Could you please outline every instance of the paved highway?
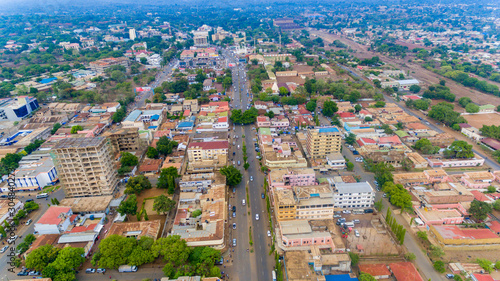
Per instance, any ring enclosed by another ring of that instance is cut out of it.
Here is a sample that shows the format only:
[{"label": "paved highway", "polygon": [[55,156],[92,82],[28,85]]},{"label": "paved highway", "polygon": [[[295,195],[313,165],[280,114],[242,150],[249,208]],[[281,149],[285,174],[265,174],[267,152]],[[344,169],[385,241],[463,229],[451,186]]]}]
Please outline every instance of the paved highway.
[{"label": "paved highway", "polygon": [[[50,203],[51,198],[56,198],[60,201],[65,197],[62,187],[55,192],[49,195],[49,197],[47,200],[43,199],[33,199],[38,203],[40,207],[37,211],[32,212],[27,218],[22,220],[24,222],[31,218],[33,222],[27,226],[23,223],[19,226],[15,232],[19,237],[15,242],[14,247],[22,243],[26,235],[34,233],[34,225],[36,221],[38,221],[48,208],[48,203]],[[3,280],[10,280],[13,278],[19,278],[15,275],[21,270],[15,269],[16,274],[12,274],[6,270],[11,266],[7,264],[8,260],[8,254],[11,252],[8,250],[0,255],[0,272],[2,273],[0,276]],[[36,197],[34,193],[30,196],[28,196],[28,193],[24,193],[18,192],[16,194],[16,198],[24,202],[28,199]]]},{"label": "paved highway", "polygon": [[[250,126],[235,126],[234,134],[232,131],[232,137],[237,134],[238,138],[235,141],[236,146],[232,148],[236,154],[234,158],[236,165],[240,170],[243,174],[243,179],[239,186],[237,186],[235,197],[231,199],[232,204],[236,204],[237,208],[236,216],[237,230],[231,233],[231,238],[237,238],[237,246],[234,253],[234,264],[237,268],[230,269],[238,276],[230,276],[231,280],[271,280],[274,260],[272,256],[269,256],[271,237],[268,237],[267,233],[270,229],[266,207],[266,201],[260,197],[263,192],[264,175],[261,171],[255,152],[253,139],[257,138],[256,131]],[[253,96],[248,93],[247,79],[244,65],[238,65],[232,69],[233,81],[233,96],[232,105],[233,109],[242,109],[244,112],[248,107]],[[248,161],[250,166],[246,172],[243,167],[243,154],[242,150],[243,138],[246,144]],[[233,63],[237,63],[237,58],[227,50],[222,53]],[[249,227],[252,226],[251,233],[253,246],[249,246]],[[242,200],[246,201],[249,197],[249,202],[246,202],[246,206],[242,206]],[[248,197],[246,194],[246,186],[248,186]],[[256,219],[256,215],[259,215],[259,220]],[[240,167],[236,164],[240,161]],[[233,219],[232,223],[236,221]]]}]

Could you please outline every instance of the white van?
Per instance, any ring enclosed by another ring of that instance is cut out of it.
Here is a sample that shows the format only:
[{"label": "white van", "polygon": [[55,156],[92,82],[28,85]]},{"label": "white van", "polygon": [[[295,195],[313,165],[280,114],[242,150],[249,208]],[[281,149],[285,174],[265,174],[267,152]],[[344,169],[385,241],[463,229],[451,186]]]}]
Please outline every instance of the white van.
[{"label": "white van", "polygon": [[246,202],[244,198],[242,201],[242,205],[245,206],[246,204]]}]

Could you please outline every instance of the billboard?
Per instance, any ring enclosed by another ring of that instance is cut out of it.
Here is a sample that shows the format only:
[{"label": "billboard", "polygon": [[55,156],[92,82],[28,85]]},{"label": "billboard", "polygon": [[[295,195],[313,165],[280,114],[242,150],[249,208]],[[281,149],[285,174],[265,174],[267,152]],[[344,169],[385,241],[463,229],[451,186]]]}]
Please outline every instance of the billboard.
[{"label": "billboard", "polygon": [[135,89],[135,93],[136,92],[151,91],[153,89],[150,87],[136,87]]}]

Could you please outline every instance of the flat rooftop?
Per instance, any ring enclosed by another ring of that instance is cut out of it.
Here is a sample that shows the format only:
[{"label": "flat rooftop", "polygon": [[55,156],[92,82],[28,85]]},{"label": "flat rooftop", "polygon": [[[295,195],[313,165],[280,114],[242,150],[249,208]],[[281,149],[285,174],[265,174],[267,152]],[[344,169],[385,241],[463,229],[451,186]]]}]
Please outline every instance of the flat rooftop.
[{"label": "flat rooftop", "polygon": [[367,182],[349,183],[339,182],[341,183],[336,183],[335,186],[339,194],[350,193],[362,193],[373,192],[373,187],[372,189],[371,185]]},{"label": "flat rooftop", "polygon": [[105,140],[105,138],[101,137],[95,137],[91,138],[85,137],[81,137],[83,138],[69,138],[61,139],[57,145],[55,145],[54,149],[76,148],[80,148],[93,147],[98,146],[101,142]]},{"label": "flat rooftop", "polygon": [[114,196],[110,195],[108,196],[98,196],[88,197],[72,198],[68,198],[62,199],[59,205],[62,206],[67,206],[71,208],[74,213],[93,212],[105,212],[110,203]]},{"label": "flat rooftop", "polygon": [[469,229],[461,228],[455,225],[436,225],[434,227],[439,234],[445,239],[459,239],[457,240],[466,239],[470,239],[474,240],[479,239],[484,239],[499,238],[499,236],[487,229]]},{"label": "flat rooftop", "polygon": [[291,220],[289,221],[284,221],[280,222],[280,226],[282,234],[285,235],[297,234],[306,233],[311,233],[312,229],[307,220]]}]

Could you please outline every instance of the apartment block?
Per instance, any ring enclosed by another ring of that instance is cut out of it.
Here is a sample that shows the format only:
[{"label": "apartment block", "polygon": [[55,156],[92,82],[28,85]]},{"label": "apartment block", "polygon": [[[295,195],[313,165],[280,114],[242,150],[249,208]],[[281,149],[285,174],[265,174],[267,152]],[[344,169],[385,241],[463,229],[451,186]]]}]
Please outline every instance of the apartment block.
[{"label": "apartment block", "polygon": [[374,203],[375,193],[370,183],[366,182],[360,182],[358,183],[336,183],[334,192],[335,206],[340,209],[367,208],[372,207]]},{"label": "apartment block", "polygon": [[54,160],[61,184],[65,191],[67,197],[77,197],[90,196],[109,195],[113,194],[117,187],[118,181],[117,176],[117,172],[113,164],[113,156],[111,144],[103,137],[96,137],[92,138],[69,138],[61,140],[53,149]]},{"label": "apartment block", "polygon": [[331,153],[340,152],[341,146],[341,134],[337,127],[327,127],[325,128],[316,128],[308,130],[307,137],[306,146],[308,154],[312,158],[324,158]]},{"label": "apartment block", "polygon": [[129,59],[124,57],[119,57],[121,58],[108,58],[102,59],[88,63],[92,71],[94,71],[98,73],[102,73],[107,69],[115,65],[119,65],[123,66],[126,68],[130,67],[129,66]]},{"label": "apartment block", "polygon": [[272,193],[272,199],[276,213],[276,217],[278,221],[295,220],[320,220],[332,218],[334,210],[334,200],[332,191],[328,184],[323,185],[303,186],[298,186],[291,189],[286,189],[274,190]]},{"label": "apartment block", "polygon": [[268,178],[268,183],[271,188],[286,188],[288,189],[294,186],[306,186],[313,185],[317,184],[314,170],[310,168],[305,168],[301,169],[274,169],[269,173]]},{"label": "apartment block", "polygon": [[115,154],[117,153],[135,151],[139,150],[139,132],[138,134],[139,129],[136,127],[132,128],[123,128],[116,130],[112,132],[107,132],[102,135],[109,139],[112,146]]},{"label": "apartment block", "polygon": [[207,142],[196,142],[190,143],[187,149],[188,160],[188,164],[187,173],[202,173],[211,172],[215,169],[219,168],[227,164],[227,157],[229,145],[228,141],[211,141]]}]

